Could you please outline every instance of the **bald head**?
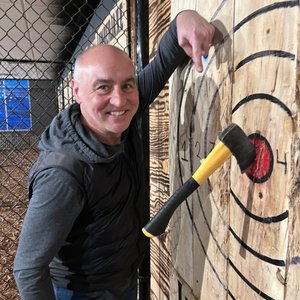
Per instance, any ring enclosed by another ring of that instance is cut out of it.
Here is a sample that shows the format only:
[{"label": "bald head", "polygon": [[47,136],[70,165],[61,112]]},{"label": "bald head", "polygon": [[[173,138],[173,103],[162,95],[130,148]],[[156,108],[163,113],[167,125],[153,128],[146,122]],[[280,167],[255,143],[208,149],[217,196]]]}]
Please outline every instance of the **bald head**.
[{"label": "bald head", "polygon": [[106,63],[118,64],[120,61],[128,63],[134,69],[133,63],[127,54],[121,49],[111,45],[105,44],[99,44],[101,45],[94,46],[86,50],[77,57],[74,68],[74,72],[73,77],[75,81],[80,82],[81,78],[85,73],[91,66],[95,66],[97,64],[108,64]]}]

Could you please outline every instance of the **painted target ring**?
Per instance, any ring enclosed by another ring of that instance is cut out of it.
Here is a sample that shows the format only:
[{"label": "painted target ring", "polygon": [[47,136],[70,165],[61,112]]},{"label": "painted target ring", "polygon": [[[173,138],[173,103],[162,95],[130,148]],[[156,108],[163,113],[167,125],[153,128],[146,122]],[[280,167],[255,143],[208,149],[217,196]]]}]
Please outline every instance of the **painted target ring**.
[{"label": "painted target ring", "polygon": [[252,144],[254,144],[256,148],[256,159],[254,163],[246,172],[249,179],[256,183],[262,183],[267,181],[270,177],[272,173],[273,169],[274,160],[273,156],[273,152],[269,143],[265,137],[258,133],[255,133],[248,136]]}]

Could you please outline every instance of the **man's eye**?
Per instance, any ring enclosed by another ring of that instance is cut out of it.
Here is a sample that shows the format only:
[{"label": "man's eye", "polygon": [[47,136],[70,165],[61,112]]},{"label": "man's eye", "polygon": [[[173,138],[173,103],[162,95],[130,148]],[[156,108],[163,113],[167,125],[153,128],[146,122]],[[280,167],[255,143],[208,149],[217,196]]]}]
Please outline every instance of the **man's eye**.
[{"label": "man's eye", "polygon": [[127,91],[129,91],[133,89],[134,89],[135,85],[130,83],[126,83],[125,85],[124,83],[123,89]]},{"label": "man's eye", "polygon": [[97,87],[96,90],[100,92],[105,92],[109,91],[109,86],[105,85],[101,85]]}]

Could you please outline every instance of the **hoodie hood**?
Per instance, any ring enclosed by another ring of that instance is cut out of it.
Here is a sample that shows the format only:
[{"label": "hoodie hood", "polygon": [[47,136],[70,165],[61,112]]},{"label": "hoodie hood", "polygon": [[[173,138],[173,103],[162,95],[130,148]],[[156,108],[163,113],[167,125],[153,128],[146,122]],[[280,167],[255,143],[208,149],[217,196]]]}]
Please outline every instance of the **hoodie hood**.
[{"label": "hoodie hood", "polygon": [[124,140],[127,134],[124,135],[121,144],[114,146],[109,146],[104,144],[97,140],[97,139],[89,129],[80,122],[80,106],[76,103],[74,103],[57,115],[52,121],[48,127],[43,133],[38,146],[41,151],[58,152],[66,154],[73,157],[73,158],[85,161],[89,163],[102,163],[109,162],[124,151]]}]

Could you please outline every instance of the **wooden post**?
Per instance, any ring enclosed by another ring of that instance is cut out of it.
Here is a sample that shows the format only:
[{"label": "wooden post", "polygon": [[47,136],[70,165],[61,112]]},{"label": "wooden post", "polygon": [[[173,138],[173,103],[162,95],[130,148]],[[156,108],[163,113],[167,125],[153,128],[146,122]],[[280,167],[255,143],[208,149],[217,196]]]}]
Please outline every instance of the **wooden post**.
[{"label": "wooden post", "polygon": [[[151,202],[150,211],[152,217],[168,198],[169,194],[169,147],[169,143],[168,139],[169,133],[169,105],[168,101],[169,91],[168,85],[160,94],[149,110],[149,118],[150,124],[149,128],[150,138],[150,197]],[[169,273],[170,257],[168,241],[164,236],[156,239],[151,240],[151,300],[161,300],[168,299],[169,293]],[[170,1],[152,1],[149,1],[149,28],[150,38],[149,45],[150,59],[154,56],[157,49],[158,42],[168,27],[170,22]]]}]

